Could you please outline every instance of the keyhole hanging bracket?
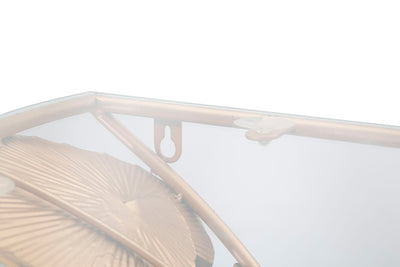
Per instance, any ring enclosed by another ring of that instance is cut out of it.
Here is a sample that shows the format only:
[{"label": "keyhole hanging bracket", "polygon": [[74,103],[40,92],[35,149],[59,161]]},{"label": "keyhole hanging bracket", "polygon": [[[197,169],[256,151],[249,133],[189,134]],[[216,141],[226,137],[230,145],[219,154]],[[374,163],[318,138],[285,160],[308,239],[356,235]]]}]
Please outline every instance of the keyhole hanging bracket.
[{"label": "keyhole hanging bracket", "polygon": [[[177,121],[158,119],[154,119],[154,138],[155,150],[158,155],[166,162],[171,163],[176,162],[180,158],[182,151],[182,121]],[[164,155],[161,149],[161,143],[166,136],[165,132],[167,127],[169,127],[171,132],[170,136],[171,140],[174,144],[175,148],[175,152],[173,156],[168,156]]]}]

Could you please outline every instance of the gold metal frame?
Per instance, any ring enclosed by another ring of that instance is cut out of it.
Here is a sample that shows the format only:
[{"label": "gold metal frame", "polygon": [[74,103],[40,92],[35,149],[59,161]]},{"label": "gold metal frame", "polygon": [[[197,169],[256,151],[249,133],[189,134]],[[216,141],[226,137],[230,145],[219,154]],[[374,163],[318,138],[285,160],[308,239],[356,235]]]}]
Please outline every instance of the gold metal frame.
[{"label": "gold metal frame", "polygon": [[148,117],[168,120],[199,123],[230,127],[239,128],[234,122],[238,119],[249,117],[266,116],[278,117],[291,121],[295,124],[295,130],[288,134],[296,135],[367,144],[394,147],[400,147],[400,128],[382,125],[366,124],[354,122],[331,120],[255,111],[247,111],[217,107],[209,107],[198,105],[188,105],[170,102],[138,98],[117,96],[98,93],[86,93],[45,105],[34,106],[23,111],[0,118],[0,139],[26,129],[59,119],[95,110],[101,110],[107,113],[114,113]]},{"label": "gold metal frame", "polygon": [[[120,140],[126,146],[139,157],[177,193],[181,195],[188,204],[211,229],[235,258],[241,266],[259,266],[259,264],[235,235],[202,198],[186,183],[184,179],[171,168],[162,157],[154,152],[144,144],[123,125],[113,117],[111,113],[125,114],[155,118],[167,121],[199,123],[239,128],[234,122],[238,119],[266,116],[276,117],[291,121],[295,126],[288,134],[337,140],[392,147],[400,147],[400,128],[393,127],[327,120],[253,111],[246,111],[194,105],[187,105],[162,101],[114,96],[98,93],[88,93],[52,103],[32,107],[14,114],[4,115],[0,120],[0,139],[13,135],[26,129],[59,119],[87,112],[91,112],[97,120]],[[94,221],[98,224],[98,228],[111,235],[125,245],[131,245],[131,242],[126,241],[123,237],[113,232]],[[133,248],[140,253],[143,258],[159,267],[159,263],[135,245]],[[67,203],[57,203],[57,205],[73,212],[79,217],[84,216],[69,207]],[[36,191],[40,195],[40,190],[35,188],[29,188]],[[24,186],[23,182],[18,184]]]}]

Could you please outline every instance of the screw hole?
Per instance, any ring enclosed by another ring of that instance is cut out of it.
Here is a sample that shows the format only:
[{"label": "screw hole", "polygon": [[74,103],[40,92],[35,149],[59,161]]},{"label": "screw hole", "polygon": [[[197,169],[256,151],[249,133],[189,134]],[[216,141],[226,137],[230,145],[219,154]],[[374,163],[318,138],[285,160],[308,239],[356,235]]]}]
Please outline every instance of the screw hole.
[{"label": "screw hole", "polygon": [[170,126],[166,126],[165,129],[165,134],[164,138],[161,142],[160,147],[161,153],[166,157],[172,157],[175,155],[176,149],[175,145],[171,138],[171,130]]}]

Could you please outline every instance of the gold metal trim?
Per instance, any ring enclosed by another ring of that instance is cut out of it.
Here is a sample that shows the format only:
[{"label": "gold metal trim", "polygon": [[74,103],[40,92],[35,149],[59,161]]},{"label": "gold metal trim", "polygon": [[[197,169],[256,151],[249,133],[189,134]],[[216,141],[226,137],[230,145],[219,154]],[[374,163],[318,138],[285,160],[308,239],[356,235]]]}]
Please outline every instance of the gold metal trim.
[{"label": "gold metal trim", "polygon": [[105,112],[149,117],[175,121],[190,122],[238,128],[235,124],[235,120],[250,117],[269,116],[281,118],[291,121],[296,125],[294,131],[288,134],[294,135],[353,142],[358,143],[394,147],[400,147],[400,128],[378,125],[361,124],[352,122],[319,119],[253,111],[245,111],[233,109],[227,109],[194,105],[188,105],[144,99],[113,96],[97,93],[89,93],[75,98],[29,109],[0,119],[0,139],[17,133],[26,129],[40,125],[48,122],[83,113],[96,109],[100,109]]}]

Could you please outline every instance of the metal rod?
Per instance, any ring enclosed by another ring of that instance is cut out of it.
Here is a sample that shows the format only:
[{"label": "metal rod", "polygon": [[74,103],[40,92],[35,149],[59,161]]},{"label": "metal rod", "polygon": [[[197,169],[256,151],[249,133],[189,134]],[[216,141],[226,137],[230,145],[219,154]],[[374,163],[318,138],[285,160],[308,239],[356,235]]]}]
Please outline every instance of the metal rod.
[{"label": "metal rod", "polygon": [[394,147],[400,148],[400,128],[391,127],[380,125],[370,125],[351,122],[292,116],[290,115],[253,111],[247,111],[232,109],[209,107],[194,105],[181,104],[136,98],[112,96],[98,93],[91,93],[81,96],[77,96],[71,99],[31,108],[6,117],[0,118],[0,139],[17,133],[26,129],[56,120],[90,111],[96,106],[101,107],[104,112],[125,114],[163,119],[208,124],[222,126],[233,127],[238,128],[233,122],[237,119],[248,117],[267,116],[282,118],[292,121],[295,125],[295,130],[289,134],[294,135],[328,139],[375,145]]},{"label": "metal rod", "polygon": [[54,196],[50,193],[45,191],[34,185],[27,182],[23,179],[23,175],[17,176],[19,177],[4,175],[9,178],[15,182],[16,186],[29,192],[49,202],[73,215],[98,229],[108,236],[126,247],[136,253],[155,266],[160,267],[168,266],[133,241],[124,236],[124,235],[113,229],[103,222],[78,208],[68,202]]},{"label": "metal rod", "polygon": [[263,112],[211,107],[207,107],[198,105],[187,105],[168,102],[131,98],[117,97],[105,95],[98,95],[96,98],[99,107],[106,112],[158,118],[161,119],[174,120],[239,128],[233,123],[237,119],[249,117],[270,116],[292,121],[295,125],[295,130],[289,134],[293,135],[320,138],[383,146],[396,147],[400,147],[400,128],[391,127],[380,125],[372,125],[342,121],[303,117]]},{"label": "metal rod", "polygon": [[110,114],[98,111],[93,113],[96,119],[112,133],[134,153],[144,161],[152,170],[156,174],[163,178],[167,184],[171,186],[177,193],[181,194],[184,199],[190,206],[203,220],[218,237],[225,246],[243,267],[249,267],[260,266],[257,262],[231,230],[218,216],[204,200],[184,181],[182,177],[178,174],[154,152],[144,144],[123,125]]}]

